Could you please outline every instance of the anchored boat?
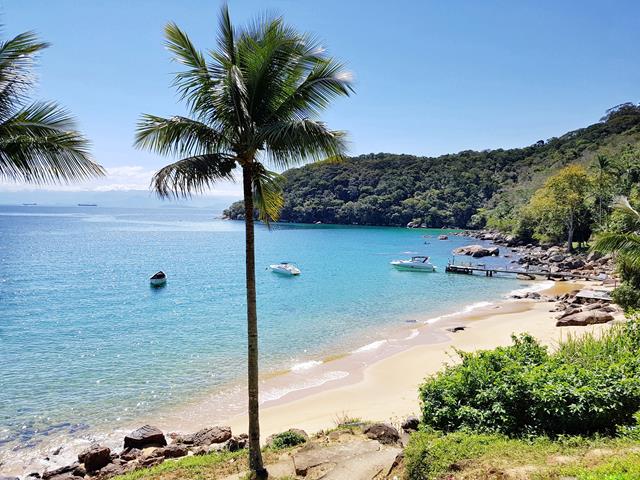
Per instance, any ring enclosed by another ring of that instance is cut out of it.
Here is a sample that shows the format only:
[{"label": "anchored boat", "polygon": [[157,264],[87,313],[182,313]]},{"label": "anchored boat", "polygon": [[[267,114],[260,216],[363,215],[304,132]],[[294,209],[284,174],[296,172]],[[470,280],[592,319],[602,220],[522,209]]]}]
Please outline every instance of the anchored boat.
[{"label": "anchored boat", "polygon": [[272,272],[283,275],[292,276],[300,275],[301,272],[298,267],[291,263],[287,262],[282,262],[278,264],[273,264],[269,266]]},{"label": "anchored boat", "polygon": [[414,256],[409,260],[395,260],[389,263],[393,266],[399,270],[405,270],[427,272],[433,272],[436,270],[434,265],[430,263],[428,256]]},{"label": "anchored boat", "polygon": [[150,284],[153,286],[161,286],[165,284],[167,279],[166,275],[163,271],[159,271],[151,277],[150,278]]}]

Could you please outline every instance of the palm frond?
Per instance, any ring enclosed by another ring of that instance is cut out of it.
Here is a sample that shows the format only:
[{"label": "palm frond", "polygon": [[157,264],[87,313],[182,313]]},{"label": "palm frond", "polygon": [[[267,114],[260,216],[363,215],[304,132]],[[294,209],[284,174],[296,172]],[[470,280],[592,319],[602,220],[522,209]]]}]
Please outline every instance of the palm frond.
[{"label": "palm frond", "polygon": [[186,155],[193,156],[204,154],[220,153],[229,145],[223,133],[217,131],[204,123],[184,117],[178,116],[166,118],[145,114],[141,118],[137,125],[135,141],[134,145],[139,148],[144,148],[165,155],[173,154],[182,156]]},{"label": "palm frond", "polygon": [[640,235],[633,233],[604,233],[596,237],[592,250],[604,253],[616,253],[623,256],[628,264],[635,267],[640,267]]},{"label": "palm frond", "polygon": [[91,160],[88,149],[88,142],[83,136],[74,131],[69,131],[42,135],[24,134],[0,139],[0,176],[8,180],[38,184],[65,183],[84,180],[105,174],[103,168]]},{"label": "palm frond", "polygon": [[306,160],[318,161],[330,158],[336,161],[344,158],[346,151],[345,132],[329,130],[324,123],[306,119],[286,122],[278,122],[265,127],[261,132],[261,137],[264,142],[270,161],[279,168],[289,168]]},{"label": "palm frond", "polygon": [[252,179],[253,187],[253,196],[254,204],[258,211],[259,219],[268,225],[272,221],[278,221],[281,210],[284,204],[283,190],[284,182],[284,177],[278,173],[266,170],[263,165],[256,163],[253,169]]},{"label": "palm frond", "polygon": [[214,93],[216,85],[203,54],[197,50],[186,33],[179,28],[175,23],[169,23],[165,28],[166,46],[173,55],[173,60],[187,67],[186,70],[176,73],[173,85],[177,88],[181,99],[185,100],[193,112],[212,112],[211,97]]},{"label": "palm frond", "polygon": [[633,218],[635,222],[640,222],[640,213],[633,208],[630,203],[627,197],[623,196],[619,196],[613,199],[612,205],[616,210],[620,211]]},{"label": "palm frond", "polygon": [[236,50],[235,33],[233,25],[231,21],[228,6],[225,4],[221,7],[221,11],[219,19],[219,28],[218,45],[222,56],[232,65],[236,65]]},{"label": "palm frond", "polygon": [[50,45],[48,43],[40,41],[34,32],[24,32],[6,41],[0,42],[0,120],[4,119],[11,115],[25,100],[24,94],[32,88],[35,81],[33,70],[36,54]]},{"label": "palm frond", "polygon": [[13,116],[0,123],[0,138],[7,138],[20,135],[25,135],[37,137],[73,130],[76,128],[75,121],[68,111],[59,107],[55,102],[35,102],[17,111]]},{"label": "palm frond", "polygon": [[162,168],[153,176],[151,184],[153,190],[162,198],[189,198],[195,193],[202,193],[209,189],[217,180],[232,179],[232,171],[235,166],[235,161],[232,157],[222,154],[211,153],[184,158]]}]

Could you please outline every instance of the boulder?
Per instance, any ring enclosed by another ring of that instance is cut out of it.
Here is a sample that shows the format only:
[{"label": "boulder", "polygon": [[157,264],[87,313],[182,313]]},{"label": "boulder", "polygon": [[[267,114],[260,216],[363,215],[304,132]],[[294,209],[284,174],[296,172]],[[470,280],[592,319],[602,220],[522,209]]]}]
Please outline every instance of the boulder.
[{"label": "boulder", "polygon": [[68,478],[75,477],[74,471],[80,466],[77,462],[70,465],[61,467],[53,470],[45,470],[42,474],[42,480],[48,480],[54,478],[57,480],[64,478]]},{"label": "boulder", "polygon": [[213,444],[223,443],[230,439],[232,436],[231,428],[227,426],[215,426],[202,429],[196,433],[179,437],[176,439],[176,443],[183,443],[187,445],[200,446],[207,446]]},{"label": "boulder", "polygon": [[399,439],[399,434],[396,428],[388,424],[382,423],[375,423],[364,427],[363,433],[369,438],[377,441],[383,444],[395,444]]},{"label": "boulder", "polygon": [[101,445],[93,444],[78,455],[78,461],[84,464],[85,469],[89,472],[94,472],[102,468],[111,462],[111,450],[107,447]]},{"label": "boulder", "polygon": [[420,421],[418,417],[416,416],[408,416],[404,421],[401,426],[404,431],[407,432],[413,431],[417,431],[419,426]]},{"label": "boulder", "polygon": [[124,438],[124,450],[136,448],[141,449],[148,447],[163,447],[167,445],[166,439],[162,431],[153,426],[146,425],[132,432]]},{"label": "boulder", "polygon": [[556,326],[581,326],[605,323],[614,319],[614,317],[609,313],[598,310],[593,310],[591,311],[584,311],[569,315],[557,320]]},{"label": "boulder", "polygon": [[183,457],[188,455],[188,450],[185,445],[177,444],[172,444],[157,450],[157,456],[161,456],[165,458],[176,458]]},{"label": "boulder", "polygon": [[233,436],[227,441],[226,448],[231,452],[241,450],[247,448],[248,438],[248,434],[241,434],[237,436]]},{"label": "boulder", "polygon": [[468,246],[460,247],[453,250],[454,255],[466,255],[471,256],[475,258],[479,258],[489,256],[499,256],[499,247],[486,247],[479,245],[470,245]]},{"label": "boulder", "polygon": [[548,261],[554,263],[558,263],[562,262],[565,258],[565,256],[561,254],[553,254],[555,255],[551,255],[548,259]]},{"label": "boulder", "polygon": [[438,236],[438,240],[448,240],[448,236],[443,234]]},{"label": "boulder", "polygon": [[141,450],[137,448],[133,448],[131,449],[125,450],[120,454],[120,458],[125,461],[131,461],[136,459],[142,455],[143,454],[142,450]]}]

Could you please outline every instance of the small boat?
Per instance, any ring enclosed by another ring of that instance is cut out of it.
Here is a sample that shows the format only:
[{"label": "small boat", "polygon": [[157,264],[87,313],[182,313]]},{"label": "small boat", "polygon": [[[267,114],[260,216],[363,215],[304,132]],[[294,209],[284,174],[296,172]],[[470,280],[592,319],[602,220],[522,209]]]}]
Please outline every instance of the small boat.
[{"label": "small boat", "polygon": [[289,262],[282,262],[278,264],[273,264],[269,266],[272,272],[284,275],[293,276],[300,275],[301,271],[293,264]]},{"label": "small boat", "polygon": [[389,263],[393,266],[399,270],[423,271],[424,272],[435,272],[435,266],[429,262],[429,256],[414,256],[409,260],[395,260]]},{"label": "small boat", "polygon": [[150,278],[150,284],[153,286],[161,286],[165,284],[167,279],[166,275],[163,271],[159,271],[151,277]]}]

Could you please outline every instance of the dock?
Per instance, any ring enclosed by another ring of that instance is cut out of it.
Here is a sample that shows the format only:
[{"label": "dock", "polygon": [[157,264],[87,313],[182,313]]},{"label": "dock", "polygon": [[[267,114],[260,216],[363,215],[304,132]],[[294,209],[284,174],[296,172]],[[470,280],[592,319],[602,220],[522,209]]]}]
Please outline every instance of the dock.
[{"label": "dock", "polygon": [[559,280],[570,279],[599,280],[595,276],[584,273],[578,274],[566,272],[551,272],[542,270],[538,271],[529,269],[516,269],[502,268],[483,265],[457,265],[450,262],[444,270],[448,273],[464,274],[471,275],[477,273],[483,273],[487,277],[492,277],[498,274],[502,274],[521,275],[533,279],[537,277],[542,277],[548,279],[554,279]]}]

